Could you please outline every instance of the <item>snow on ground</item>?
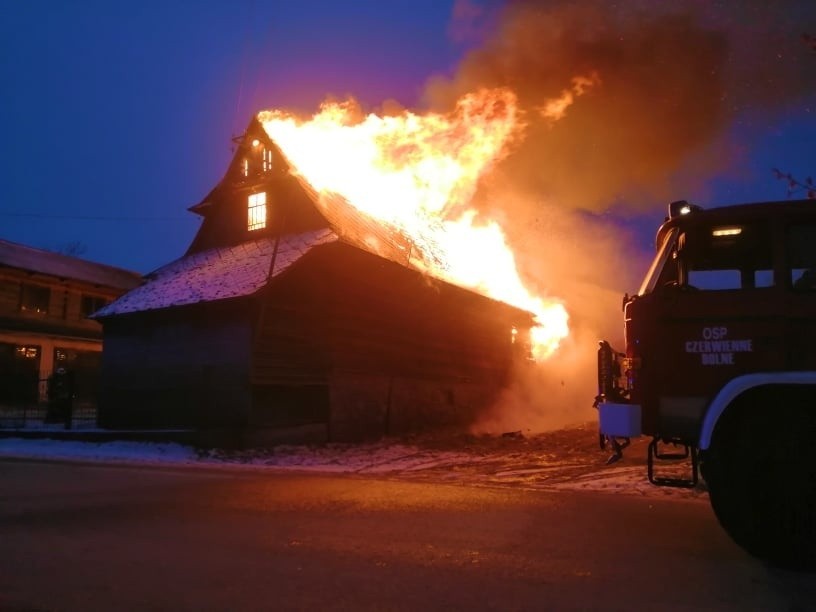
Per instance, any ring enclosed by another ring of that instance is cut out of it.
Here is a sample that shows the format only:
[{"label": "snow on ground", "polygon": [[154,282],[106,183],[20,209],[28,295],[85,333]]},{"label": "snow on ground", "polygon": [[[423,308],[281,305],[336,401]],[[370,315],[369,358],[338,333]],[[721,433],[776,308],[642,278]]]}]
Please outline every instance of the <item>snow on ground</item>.
[{"label": "snow on ground", "polygon": [[200,449],[175,443],[121,441],[95,442],[44,439],[0,438],[0,458],[37,459],[218,469],[307,471],[317,473],[342,473],[352,475],[465,485],[533,489],[594,491],[696,501],[708,499],[703,485],[690,489],[656,487],[648,483],[646,473],[646,440],[635,440],[625,452],[623,459],[611,465],[606,464],[610,451],[600,451],[595,425],[591,423],[549,433],[524,435],[520,432],[480,436],[462,434],[418,436],[359,444],[281,445],[270,448],[243,450]]}]

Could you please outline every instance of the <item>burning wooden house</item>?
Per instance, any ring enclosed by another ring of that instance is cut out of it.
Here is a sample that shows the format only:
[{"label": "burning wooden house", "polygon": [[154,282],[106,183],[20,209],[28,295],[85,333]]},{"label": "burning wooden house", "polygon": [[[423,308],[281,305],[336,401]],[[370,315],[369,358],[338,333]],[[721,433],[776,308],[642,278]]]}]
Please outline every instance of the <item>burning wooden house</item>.
[{"label": "burning wooden house", "polygon": [[186,255],[148,275],[147,282],[95,314],[104,326],[103,382],[99,425],[106,427],[188,428],[233,434],[243,443],[280,440],[352,440],[438,427],[465,425],[494,400],[507,381],[512,364],[529,355],[529,329],[534,325],[532,314],[420,272],[418,253],[401,233],[360,212],[342,198],[317,192],[291,169],[288,160],[256,119],[236,142],[236,153],[221,182],[191,210],[204,220]]}]

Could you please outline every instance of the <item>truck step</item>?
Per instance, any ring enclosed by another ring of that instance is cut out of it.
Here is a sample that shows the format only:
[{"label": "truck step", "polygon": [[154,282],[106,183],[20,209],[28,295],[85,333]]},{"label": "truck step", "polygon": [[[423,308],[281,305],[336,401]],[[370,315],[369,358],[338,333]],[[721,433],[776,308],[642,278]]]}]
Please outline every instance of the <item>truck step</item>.
[{"label": "truck step", "polygon": [[[679,440],[667,439],[656,437],[648,445],[648,478],[650,483],[661,486],[684,488],[694,488],[698,482],[698,456],[697,449]],[[681,462],[689,463],[691,474],[686,477],[673,475],[669,476],[660,476],[655,473],[655,461],[677,464]]]}]

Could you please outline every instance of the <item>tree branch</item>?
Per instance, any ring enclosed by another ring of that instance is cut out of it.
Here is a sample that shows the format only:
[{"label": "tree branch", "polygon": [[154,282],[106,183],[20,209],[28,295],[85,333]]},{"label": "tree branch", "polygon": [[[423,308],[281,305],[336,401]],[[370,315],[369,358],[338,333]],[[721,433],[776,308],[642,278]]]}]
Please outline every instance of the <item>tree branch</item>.
[{"label": "tree branch", "polygon": [[804,191],[807,199],[816,199],[816,187],[813,180],[810,176],[803,181],[798,180],[789,173],[785,173],[776,168],[772,168],[772,171],[777,179],[786,181],[787,185],[787,195],[789,197],[799,192]]}]

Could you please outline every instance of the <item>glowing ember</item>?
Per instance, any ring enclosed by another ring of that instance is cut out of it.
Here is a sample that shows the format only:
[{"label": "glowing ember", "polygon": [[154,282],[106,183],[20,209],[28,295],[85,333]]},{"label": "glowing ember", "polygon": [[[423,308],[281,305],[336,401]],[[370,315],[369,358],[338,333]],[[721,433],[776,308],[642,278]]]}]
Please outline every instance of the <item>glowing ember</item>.
[{"label": "glowing ember", "polygon": [[[479,180],[507,151],[507,145],[522,128],[514,93],[505,89],[480,90],[461,98],[451,114],[430,113],[419,115],[407,111],[395,116],[368,115],[362,118],[354,102],[324,103],[314,117],[304,121],[281,111],[264,111],[258,117],[268,134],[280,147],[297,172],[318,192],[338,194],[359,210],[397,228],[411,239],[423,257],[410,263],[433,275],[534,313],[539,326],[532,330],[533,356],[537,359],[548,357],[568,333],[566,310],[561,303],[532,295],[520,280],[513,254],[497,222],[476,223],[476,212],[468,208]],[[573,83],[575,92],[586,84]]]}]

